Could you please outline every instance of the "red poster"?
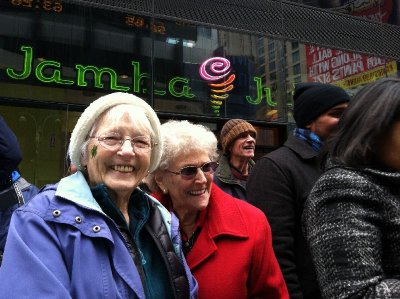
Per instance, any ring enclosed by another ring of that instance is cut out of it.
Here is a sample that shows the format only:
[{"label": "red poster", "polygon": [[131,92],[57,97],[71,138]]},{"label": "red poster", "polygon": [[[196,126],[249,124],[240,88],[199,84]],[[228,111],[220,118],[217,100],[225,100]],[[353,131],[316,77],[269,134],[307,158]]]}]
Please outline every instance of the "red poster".
[{"label": "red poster", "polygon": [[[337,50],[309,45],[306,45],[307,82],[333,83],[337,82],[337,85],[341,85],[340,83],[345,79],[353,77],[357,77],[357,75],[364,73],[370,73],[371,70],[382,70],[384,75],[385,66],[393,62],[382,58]],[[367,83],[365,82],[357,82],[360,83]],[[372,81],[375,78],[371,78]]]}]

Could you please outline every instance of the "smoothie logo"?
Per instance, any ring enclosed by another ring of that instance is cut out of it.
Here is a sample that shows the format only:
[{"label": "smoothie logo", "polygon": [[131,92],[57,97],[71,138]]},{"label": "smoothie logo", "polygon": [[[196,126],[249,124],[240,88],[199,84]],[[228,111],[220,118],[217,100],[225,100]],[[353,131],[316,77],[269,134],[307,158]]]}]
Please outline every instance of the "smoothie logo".
[{"label": "smoothie logo", "polygon": [[[117,71],[112,68],[78,64],[71,66],[73,71],[68,70],[61,62],[54,60],[42,59],[36,65],[34,61],[34,49],[29,46],[21,46],[20,50],[23,54],[22,69],[7,67],[5,71],[7,77],[11,79],[20,81],[30,79],[34,77],[43,84],[47,84],[67,86],[76,86],[82,88],[86,88],[89,86],[99,89],[103,89],[107,88],[114,91],[130,92],[134,94],[146,94],[148,91],[148,83],[151,78],[151,74],[142,70],[141,65],[139,61],[131,61],[131,82],[127,82],[121,83]],[[235,74],[230,73],[232,72],[229,60],[221,57],[213,57],[205,61],[201,65],[199,71],[200,75],[209,85],[211,92],[210,99],[212,108],[216,116],[219,116],[220,108],[223,102],[229,97],[229,93],[234,87]],[[153,82],[152,93],[157,96],[164,97],[172,97],[176,99],[189,100],[195,99],[196,97],[191,88],[190,78],[176,76],[169,79],[165,82],[165,87],[158,86]],[[265,100],[267,106],[273,107],[278,104],[272,99],[271,92],[271,88],[263,86],[262,78],[254,76],[253,79],[255,86],[256,96],[247,95],[243,95],[243,100],[249,104],[254,105],[259,105]]]},{"label": "smoothie logo", "polygon": [[202,63],[199,69],[199,73],[202,78],[207,82],[211,89],[210,102],[215,115],[219,116],[220,108],[222,104],[229,96],[228,92],[234,88],[233,82],[235,79],[235,74],[231,74],[231,69],[230,62],[228,59],[221,57],[213,57],[208,59]]}]

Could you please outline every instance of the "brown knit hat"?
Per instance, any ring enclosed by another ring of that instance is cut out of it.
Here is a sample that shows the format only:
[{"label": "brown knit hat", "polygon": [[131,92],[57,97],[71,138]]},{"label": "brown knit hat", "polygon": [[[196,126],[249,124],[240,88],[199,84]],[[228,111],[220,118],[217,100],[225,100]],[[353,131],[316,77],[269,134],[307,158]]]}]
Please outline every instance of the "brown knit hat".
[{"label": "brown knit hat", "polygon": [[232,119],[227,122],[226,122],[221,131],[220,135],[220,139],[223,153],[227,154],[229,146],[240,134],[247,132],[250,132],[255,134],[256,135],[257,133],[255,129],[251,124],[244,120],[240,119]]}]

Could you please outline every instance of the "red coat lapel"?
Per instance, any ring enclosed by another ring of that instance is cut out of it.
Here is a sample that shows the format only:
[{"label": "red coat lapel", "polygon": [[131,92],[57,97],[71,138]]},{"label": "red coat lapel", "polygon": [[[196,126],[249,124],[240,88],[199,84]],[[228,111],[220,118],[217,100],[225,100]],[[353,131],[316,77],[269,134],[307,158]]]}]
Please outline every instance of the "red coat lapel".
[{"label": "red coat lapel", "polygon": [[213,183],[211,191],[210,202],[207,208],[207,218],[203,227],[191,251],[186,258],[188,265],[192,269],[199,265],[212,255],[219,248],[215,242],[215,239],[223,235],[228,235],[232,237],[243,238],[248,238],[249,236],[247,226],[239,209],[236,203],[237,200],[224,192],[217,186]]}]

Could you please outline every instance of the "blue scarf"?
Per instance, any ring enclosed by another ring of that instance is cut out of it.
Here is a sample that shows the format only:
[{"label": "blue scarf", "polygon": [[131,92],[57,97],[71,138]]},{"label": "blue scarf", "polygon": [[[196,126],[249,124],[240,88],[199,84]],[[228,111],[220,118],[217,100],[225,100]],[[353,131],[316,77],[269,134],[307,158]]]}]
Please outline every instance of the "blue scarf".
[{"label": "blue scarf", "polygon": [[295,128],[294,133],[293,135],[302,140],[306,141],[307,143],[311,145],[311,146],[316,152],[320,152],[322,145],[322,143],[319,137],[313,132],[307,129],[297,128]]},{"label": "blue scarf", "polygon": [[13,182],[17,181],[20,177],[21,176],[19,172],[16,170],[14,171],[13,171],[11,175],[12,177],[12,182]]}]

